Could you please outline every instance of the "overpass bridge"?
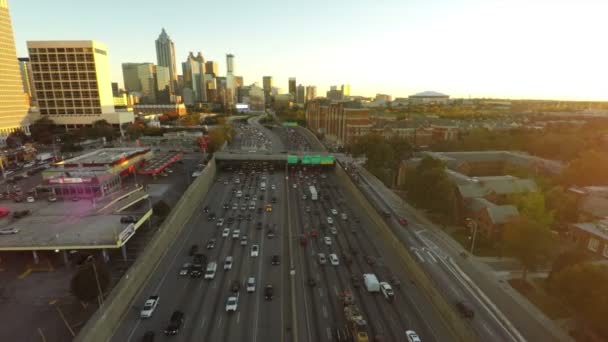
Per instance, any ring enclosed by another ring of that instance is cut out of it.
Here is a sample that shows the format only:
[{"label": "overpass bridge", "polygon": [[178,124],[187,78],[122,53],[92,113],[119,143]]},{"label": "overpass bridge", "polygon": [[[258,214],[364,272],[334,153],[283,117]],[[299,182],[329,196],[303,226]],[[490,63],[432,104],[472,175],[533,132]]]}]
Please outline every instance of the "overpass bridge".
[{"label": "overpass bridge", "polygon": [[265,152],[260,151],[252,152],[241,152],[231,151],[229,152],[215,152],[214,157],[218,166],[223,169],[235,165],[251,161],[267,163],[276,167],[285,167],[285,165],[305,165],[327,167],[335,167],[335,156],[327,153],[292,153],[288,151],[283,151],[279,153]]}]

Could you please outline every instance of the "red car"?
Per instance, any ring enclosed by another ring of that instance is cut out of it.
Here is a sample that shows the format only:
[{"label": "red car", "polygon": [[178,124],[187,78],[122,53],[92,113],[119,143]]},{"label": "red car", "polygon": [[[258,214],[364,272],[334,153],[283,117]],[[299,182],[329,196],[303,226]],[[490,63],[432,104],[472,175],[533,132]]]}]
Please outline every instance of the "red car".
[{"label": "red car", "polygon": [[406,226],[408,225],[408,221],[404,218],[400,217],[402,218],[399,218],[399,222],[402,226]]},{"label": "red car", "polygon": [[319,231],[317,229],[313,229],[310,234],[311,237],[317,238],[319,235]]},{"label": "red car", "polygon": [[305,247],[307,244],[307,239],[305,235],[301,235],[303,236],[300,236],[300,244]]}]

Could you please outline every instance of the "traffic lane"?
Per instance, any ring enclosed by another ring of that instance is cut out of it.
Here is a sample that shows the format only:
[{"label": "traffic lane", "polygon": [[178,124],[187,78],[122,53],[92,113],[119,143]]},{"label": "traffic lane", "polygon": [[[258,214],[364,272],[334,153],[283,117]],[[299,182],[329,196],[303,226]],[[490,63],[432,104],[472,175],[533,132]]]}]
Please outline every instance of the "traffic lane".
[{"label": "traffic lane", "polygon": [[[155,331],[159,330],[167,316],[163,311],[170,312],[171,305],[164,304],[164,300],[161,295],[159,301],[159,312],[155,312],[151,319],[143,321],[139,318],[139,312],[144,301],[151,295],[160,294],[161,286],[165,286],[169,288],[177,288],[183,281],[177,275],[177,271],[182,264],[182,258],[189,245],[188,243],[192,234],[196,231],[197,223],[203,215],[202,210],[205,204],[202,199],[194,215],[184,228],[181,234],[168,249],[168,253],[162,258],[154,274],[134,301],[132,310],[123,319],[118,330],[114,335],[113,340],[118,341],[137,339],[146,331],[150,330]],[[172,292],[167,292],[167,303],[171,303],[172,296]],[[212,186],[211,192],[218,191],[217,186]]]}]

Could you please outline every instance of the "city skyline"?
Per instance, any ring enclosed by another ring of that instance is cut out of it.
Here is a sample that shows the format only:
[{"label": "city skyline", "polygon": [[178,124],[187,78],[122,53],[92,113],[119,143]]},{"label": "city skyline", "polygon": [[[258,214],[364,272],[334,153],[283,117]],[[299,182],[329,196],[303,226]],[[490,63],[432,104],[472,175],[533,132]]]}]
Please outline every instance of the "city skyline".
[{"label": "city skyline", "polygon": [[[274,11],[263,11],[276,2],[269,0],[257,4],[239,3],[239,10],[217,2],[205,8],[216,13],[233,13],[235,25],[228,27],[219,25],[222,16],[211,16],[206,26],[194,31],[186,25],[202,5],[193,1],[182,1],[191,10],[170,19],[159,10],[160,1],[147,1],[147,7],[136,1],[126,4],[116,13],[112,4],[96,11],[100,14],[83,24],[78,13],[89,13],[91,4],[72,5],[69,0],[42,3],[24,0],[10,3],[18,55],[27,58],[26,40],[70,40],[93,39],[103,43],[113,52],[110,58],[111,79],[122,84],[121,64],[128,62],[151,62],[156,60],[154,41],[163,27],[174,42],[177,61],[184,61],[190,51],[201,51],[206,60],[218,61],[221,76],[225,74],[225,55],[232,52],[238,59],[238,74],[243,75],[248,84],[255,82],[261,84],[263,75],[272,75],[277,85],[286,84],[289,77],[296,77],[302,85],[317,85],[319,94],[323,94],[333,84],[351,84],[353,95],[373,96],[377,93],[391,94],[393,99],[432,89],[456,97],[483,97],[582,100],[608,100],[608,87],[601,82],[608,74],[602,63],[608,58],[608,50],[597,43],[608,27],[601,17],[608,9],[608,4],[590,0],[581,2],[550,2],[543,0],[534,3],[468,0],[455,5],[445,1],[417,2],[388,1],[382,6],[372,7],[338,1],[330,5],[324,13],[317,13],[315,4],[295,4],[286,10],[285,17]],[[279,27],[305,27],[313,17],[315,30],[292,29],[282,33]],[[106,11],[118,25],[103,23]],[[248,32],[250,25],[256,25],[254,38]],[[543,17],[543,25],[536,24],[539,17]],[[360,68],[367,64],[374,68]],[[32,13],[45,13],[44,17]],[[526,11],[519,10],[525,5]]]}]

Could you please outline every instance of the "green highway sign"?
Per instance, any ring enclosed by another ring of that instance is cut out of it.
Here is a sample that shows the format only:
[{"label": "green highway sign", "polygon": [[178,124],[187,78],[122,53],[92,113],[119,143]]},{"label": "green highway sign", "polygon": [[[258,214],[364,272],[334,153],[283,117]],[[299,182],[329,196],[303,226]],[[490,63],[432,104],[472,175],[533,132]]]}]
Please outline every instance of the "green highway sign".
[{"label": "green highway sign", "polygon": [[298,126],[297,122],[284,122],[282,125],[285,127],[296,127]]},{"label": "green highway sign", "polygon": [[298,162],[298,156],[292,155],[288,155],[287,158],[287,163],[290,164],[297,164]]}]

